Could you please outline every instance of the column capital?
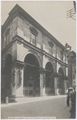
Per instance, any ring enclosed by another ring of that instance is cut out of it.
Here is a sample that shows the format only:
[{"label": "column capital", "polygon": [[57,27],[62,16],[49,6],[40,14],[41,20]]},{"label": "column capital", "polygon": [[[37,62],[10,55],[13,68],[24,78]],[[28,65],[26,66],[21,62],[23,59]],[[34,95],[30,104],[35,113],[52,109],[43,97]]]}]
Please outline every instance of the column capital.
[{"label": "column capital", "polygon": [[15,63],[17,67],[23,68],[24,66],[24,62],[16,60],[16,63]]},{"label": "column capital", "polygon": [[43,74],[45,73],[45,69],[41,67],[40,68],[40,73]]}]

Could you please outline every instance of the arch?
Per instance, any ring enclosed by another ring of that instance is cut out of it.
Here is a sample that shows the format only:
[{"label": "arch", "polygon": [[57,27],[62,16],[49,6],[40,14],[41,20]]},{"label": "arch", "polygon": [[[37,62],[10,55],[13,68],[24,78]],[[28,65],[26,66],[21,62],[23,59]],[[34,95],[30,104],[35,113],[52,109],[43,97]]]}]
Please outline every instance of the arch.
[{"label": "arch", "polygon": [[58,71],[59,74],[64,76],[64,73],[62,68],[60,67]]},{"label": "arch", "polygon": [[24,56],[24,60],[22,61],[24,61],[27,55],[31,54],[35,56],[38,61],[40,68],[42,65],[42,61],[40,57],[40,55],[37,55],[39,54],[34,51],[30,50],[26,53],[28,54]]},{"label": "arch", "polygon": [[59,92],[60,94],[64,94],[64,73],[62,68],[60,67],[58,71],[58,84]]},{"label": "arch", "polygon": [[54,75],[53,77],[54,70],[52,64],[49,62],[48,62],[45,67],[46,73],[45,81],[46,93],[48,95],[54,94]]},{"label": "arch", "polygon": [[48,62],[45,67],[46,70],[53,73],[54,69],[53,71],[53,64],[52,66],[51,62]]},{"label": "arch", "polygon": [[39,64],[38,60],[35,55],[34,55],[30,53],[28,54],[27,55],[24,60],[25,64],[26,62],[30,64],[34,64],[38,66],[39,66]]},{"label": "arch", "polygon": [[24,60],[24,65],[25,63],[24,70],[24,95],[30,95],[28,96],[33,95],[31,96],[35,95],[33,96],[38,95],[40,94],[40,74],[39,70],[40,68],[39,63],[35,55],[34,55],[30,53],[29,55],[28,53]]}]

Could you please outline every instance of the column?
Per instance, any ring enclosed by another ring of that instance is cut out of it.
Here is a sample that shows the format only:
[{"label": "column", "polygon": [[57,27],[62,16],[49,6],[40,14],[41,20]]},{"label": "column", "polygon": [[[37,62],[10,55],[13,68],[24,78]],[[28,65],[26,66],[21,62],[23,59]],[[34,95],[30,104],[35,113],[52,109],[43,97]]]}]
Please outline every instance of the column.
[{"label": "column", "polygon": [[43,75],[44,74],[40,73],[40,96],[44,95],[43,94]]},{"label": "column", "polygon": [[46,96],[45,89],[45,75],[42,73],[40,73],[40,95],[42,96]]},{"label": "column", "polygon": [[46,77],[45,79],[45,73],[43,73],[43,96],[46,96],[45,87],[45,81]]},{"label": "column", "polygon": [[12,88],[12,96],[16,96],[16,69],[14,67],[12,70],[12,86],[11,84]]},{"label": "column", "polygon": [[23,68],[18,68],[16,71],[16,81],[15,79],[16,83],[16,97],[23,97]]},{"label": "column", "polygon": [[54,83],[55,91],[55,95],[59,95],[58,94],[57,82],[58,78],[56,77],[55,76],[54,81],[55,85]]},{"label": "column", "polygon": [[64,80],[64,92],[65,94],[68,87],[67,86],[67,80]]}]

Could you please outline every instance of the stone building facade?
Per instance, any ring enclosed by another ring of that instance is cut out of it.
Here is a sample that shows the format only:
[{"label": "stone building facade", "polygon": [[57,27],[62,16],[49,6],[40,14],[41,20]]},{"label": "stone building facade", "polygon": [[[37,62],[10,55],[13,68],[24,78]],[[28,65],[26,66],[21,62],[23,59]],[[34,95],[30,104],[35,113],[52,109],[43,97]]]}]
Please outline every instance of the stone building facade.
[{"label": "stone building facade", "polygon": [[30,96],[51,95],[64,94],[67,87],[68,80],[66,80],[66,76],[68,76],[68,61],[66,56],[65,47],[59,42],[45,29],[27,13],[19,6],[17,4],[10,12],[8,17],[2,27],[2,74],[2,79],[1,84],[2,88],[2,97],[7,96],[11,97],[13,96],[17,97]]},{"label": "stone building facade", "polygon": [[71,51],[68,56],[68,72],[69,70],[68,74],[69,86],[74,87],[76,87],[76,53],[73,51]]}]

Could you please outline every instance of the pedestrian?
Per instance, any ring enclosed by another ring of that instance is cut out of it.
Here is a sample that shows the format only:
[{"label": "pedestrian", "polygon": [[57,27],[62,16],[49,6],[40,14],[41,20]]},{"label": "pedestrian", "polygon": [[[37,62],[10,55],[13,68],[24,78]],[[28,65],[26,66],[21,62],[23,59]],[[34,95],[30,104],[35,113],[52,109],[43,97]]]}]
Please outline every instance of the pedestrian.
[{"label": "pedestrian", "polygon": [[67,98],[67,106],[69,107],[70,96],[68,91]]},{"label": "pedestrian", "polygon": [[76,118],[76,91],[74,89],[74,91],[71,95],[71,111],[70,109],[71,116],[69,117],[74,118]]},{"label": "pedestrian", "polygon": [[66,100],[67,103],[68,108],[70,106],[70,102],[71,96],[73,90],[69,88],[67,94],[67,102]]}]

